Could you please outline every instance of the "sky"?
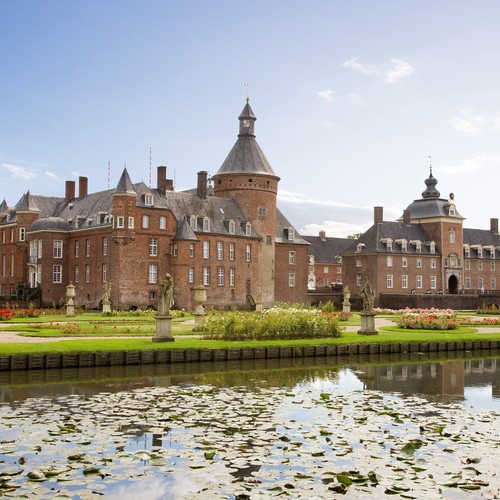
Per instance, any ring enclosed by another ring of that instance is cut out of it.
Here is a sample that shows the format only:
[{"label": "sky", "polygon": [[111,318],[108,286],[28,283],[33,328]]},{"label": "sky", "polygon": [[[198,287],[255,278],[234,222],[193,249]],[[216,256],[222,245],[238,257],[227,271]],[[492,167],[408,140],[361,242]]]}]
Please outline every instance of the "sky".
[{"label": "sky", "polygon": [[457,210],[465,218],[464,228],[490,229],[490,218],[500,218],[498,195],[500,179],[500,3],[496,0],[308,0],[255,0],[251,2],[228,0],[0,0],[0,197],[13,207],[25,192],[49,196],[64,196],[65,181],[88,176],[90,193],[115,186],[125,166],[133,181],[156,186],[156,167],[164,164],[178,191],[195,187],[198,170],[216,174],[237,138],[240,115],[247,95],[257,119],[255,126],[256,139],[280,180],[277,204],[289,220],[303,235],[316,235],[323,229],[328,237],[342,237],[367,230],[373,224],[373,206],[384,207],[384,220],[396,220],[413,200],[421,198],[431,165],[442,199],[454,193]]}]

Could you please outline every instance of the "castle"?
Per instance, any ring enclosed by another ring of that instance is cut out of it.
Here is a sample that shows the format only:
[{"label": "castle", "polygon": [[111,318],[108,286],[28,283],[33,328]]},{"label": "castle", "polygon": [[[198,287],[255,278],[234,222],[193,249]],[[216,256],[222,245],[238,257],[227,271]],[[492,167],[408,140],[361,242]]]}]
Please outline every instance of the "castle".
[{"label": "castle", "polygon": [[157,308],[160,283],[167,272],[174,278],[175,308],[194,309],[194,287],[201,283],[207,288],[207,305],[241,308],[270,307],[276,302],[309,303],[308,290],[348,285],[353,295],[358,292],[365,276],[372,283],[377,299],[383,294],[450,294],[495,291],[500,278],[500,239],[497,219],[490,219],[490,230],[466,229],[451,194],[448,199],[442,198],[431,170],[422,197],[412,202],[398,221],[383,221],[383,207],[374,207],[374,224],[356,239],[319,237],[301,236],[276,205],[279,179],[255,139],[255,116],[247,100],[239,119],[239,131],[236,142],[216,174],[210,179],[206,171],[198,172],[195,190],[177,192],[164,166],[157,167],[157,187],[152,188],[143,183],[133,183],[125,168],[115,188],[95,193],[88,193],[88,177],[79,177],[77,194],[75,181],[66,181],[64,197],[49,197],[25,193],[13,209],[4,200],[0,205],[0,294],[4,300],[17,298],[46,306],[65,303],[67,284],[74,283],[77,303],[87,308],[101,308],[103,286],[111,284],[110,296],[112,307],[118,309]]}]

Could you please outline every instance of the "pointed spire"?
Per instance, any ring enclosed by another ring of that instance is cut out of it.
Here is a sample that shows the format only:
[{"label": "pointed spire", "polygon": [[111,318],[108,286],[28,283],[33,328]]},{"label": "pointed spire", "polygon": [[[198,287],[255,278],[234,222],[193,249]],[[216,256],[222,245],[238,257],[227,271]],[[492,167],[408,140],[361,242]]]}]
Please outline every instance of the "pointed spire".
[{"label": "pointed spire", "polygon": [[254,130],[254,126],[256,119],[257,119],[250,106],[249,101],[248,95],[246,99],[246,104],[243,110],[238,118],[240,122],[239,137],[244,136],[251,136],[255,137]]},{"label": "pointed spire", "polygon": [[126,167],[125,167],[123,171],[119,181],[115,189],[114,194],[121,194],[138,195],[132,183]]},{"label": "pointed spire", "polygon": [[33,197],[28,190],[22,197],[15,207],[16,211],[21,212],[40,212],[40,210],[35,202]]},{"label": "pointed spire", "polygon": [[0,205],[0,216],[2,216],[7,215],[8,211],[8,207],[5,197],[4,199]]}]

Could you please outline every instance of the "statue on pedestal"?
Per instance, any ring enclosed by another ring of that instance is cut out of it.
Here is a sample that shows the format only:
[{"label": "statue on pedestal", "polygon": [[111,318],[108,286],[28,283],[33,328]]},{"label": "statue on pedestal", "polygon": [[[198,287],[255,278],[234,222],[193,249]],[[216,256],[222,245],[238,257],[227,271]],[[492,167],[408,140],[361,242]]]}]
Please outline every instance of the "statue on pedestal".
[{"label": "statue on pedestal", "polygon": [[170,311],[174,304],[173,291],[173,279],[171,275],[167,273],[164,279],[160,285],[159,297],[158,312],[159,316],[164,316],[169,315]]},{"label": "statue on pedestal", "polygon": [[102,285],[103,290],[102,303],[105,304],[110,304],[111,284],[110,282],[107,282]]},{"label": "statue on pedestal", "polygon": [[367,277],[364,277],[362,287],[360,292],[362,297],[363,305],[363,311],[371,312],[373,310],[374,298],[374,294],[373,289]]}]

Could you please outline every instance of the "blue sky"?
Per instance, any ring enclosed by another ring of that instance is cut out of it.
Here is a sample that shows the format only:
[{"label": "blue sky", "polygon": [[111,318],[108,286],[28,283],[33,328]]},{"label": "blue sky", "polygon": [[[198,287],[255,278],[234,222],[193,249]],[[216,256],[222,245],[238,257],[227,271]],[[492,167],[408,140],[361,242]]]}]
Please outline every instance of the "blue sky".
[{"label": "blue sky", "polygon": [[239,114],[245,105],[246,81],[249,85],[250,102],[257,117],[256,137],[275,171],[280,177],[279,206],[301,233],[315,235],[323,228],[332,238],[366,230],[373,222],[373,206],[384,206],[384,219],[394,221],[413,200],[421,197],[430,161],[443,199],[453,192],[459,213],[466,218],[465,226],[488,230],[490,217],[500,218],[498,194],[500,174],[500,1],[426,0],[309,0],[257,0],[249,3],[232,0],[135,0],[0,0],[0,64],[0,195],[13,207],[25,191],[47,196],[64,196],[64,181],[86,175],[91,192],[108,188],[108,161],[114,187],[125,165],[134,181],[150,182],[150,147],[153,167],[152,184],[156,186],[156,166],[165,164],[178,190],[194,187],[199,169],[215,175],[236,140]]}]

